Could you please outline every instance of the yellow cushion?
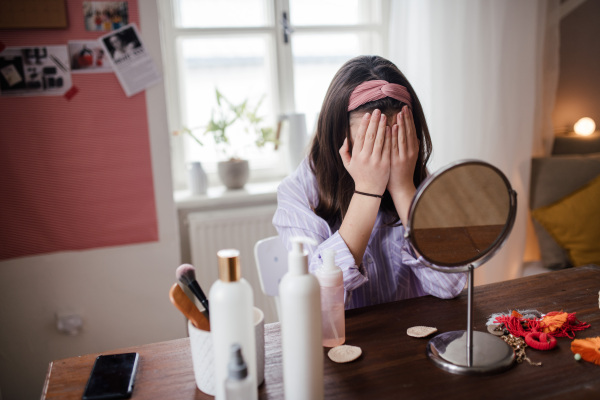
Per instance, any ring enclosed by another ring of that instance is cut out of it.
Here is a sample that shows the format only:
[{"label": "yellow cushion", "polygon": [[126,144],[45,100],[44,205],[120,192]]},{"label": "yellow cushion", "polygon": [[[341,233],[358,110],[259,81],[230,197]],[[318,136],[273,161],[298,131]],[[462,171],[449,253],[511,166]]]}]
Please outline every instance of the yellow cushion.
[{"label": "yellow cushion", "polygon": [[589,264],[600,264],[600,174],[588,184],[553,204],[533,210],[532,215],[568,253],[574,267]]}]

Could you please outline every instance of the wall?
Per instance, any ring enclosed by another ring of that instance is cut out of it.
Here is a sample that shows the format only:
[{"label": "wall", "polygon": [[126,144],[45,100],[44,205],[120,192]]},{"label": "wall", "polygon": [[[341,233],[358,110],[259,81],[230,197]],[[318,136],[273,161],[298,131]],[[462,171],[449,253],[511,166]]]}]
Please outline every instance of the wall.
[{"label": "wall", "polygon": [[[146,92],[152,164],[159,233],[159,241],[155,242],[82,251],[64,252],[19,258],[0,262],[0,399],[39,399],[49,362],[53,360],[129,346],[185,337],[185,321],[168,300],[168,289],[175,281],[175,269],[179,263],[179,241],[170,170],[169,146],[164,87],[158,84]],[[141,35],[149,53],[162,70],[156,1],[139,1]],[[80,312],[84,319],[84,330],[79,336],[66,336],[55,329],[55,313],[65,311]]]},{"label": "wall", "polygon": [[552,118],[554,126],[556,132],[563,133],[567,130],[572,131],[573,124],[580,118],[586,116],[594,119],[600,128],[600,80],[597,75],[600,70],[600,1],[594,0],[589,0],[584,2],[561,20],[560,27],[560,73],[555,106]]}]

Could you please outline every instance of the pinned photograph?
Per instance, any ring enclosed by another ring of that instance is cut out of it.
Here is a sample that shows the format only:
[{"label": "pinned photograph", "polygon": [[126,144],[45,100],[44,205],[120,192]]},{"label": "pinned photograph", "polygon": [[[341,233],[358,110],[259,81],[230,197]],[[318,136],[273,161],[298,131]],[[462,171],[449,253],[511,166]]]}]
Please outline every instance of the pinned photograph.
[{"label": "pinned photograph", "polygon": [[114,33],[102,38],[106,48],[107,48],[113,61],[117,64],[121,63],[123,61],[128,61],[138,56],[144,56],[144,49],[141,44],[141,42],[133,25],[130,25]]},{"label": "pinned photograph", "polygon": [[7,47],[0,55],[0,96],[51,96],[62,95],[72,86],[68,57],[67,46],[35,46],[33,47]]},{"label": "pinned photograph", "polygon": [[102,46],[98,41],[92,40],[94,41],[68,41],[69,56],[72,74],[85,73],[101,73],[112,72],[112,68],[108,55]]},{"label": "pinned photograph", "polygon": [[102,36],[98,40],[105,52],[109,57],[113,69],[127,96],[131,96],[140,92],[161,81],[162,77],[155,63],[146,51],[136,26],[135,24],[130,24]]},{"label": "pinned photograph", "polygon": [[118,29],[128,24],[128,6],[127,2],[94,1],[84,1],[83,4],[84,22],[87,31],[102,31],[106,32]]}]

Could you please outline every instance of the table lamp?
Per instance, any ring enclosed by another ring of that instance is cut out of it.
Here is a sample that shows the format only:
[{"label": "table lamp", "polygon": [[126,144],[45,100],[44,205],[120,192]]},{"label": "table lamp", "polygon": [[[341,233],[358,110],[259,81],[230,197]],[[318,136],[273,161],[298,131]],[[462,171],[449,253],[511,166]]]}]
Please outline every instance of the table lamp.
[{"label": "table lamp", "polygon": [[577,121],[574,125],[574,130],[577,135],[584,136],[588,136],[595,132],[596,125],[593,119],[588,117],[583,117]]}]

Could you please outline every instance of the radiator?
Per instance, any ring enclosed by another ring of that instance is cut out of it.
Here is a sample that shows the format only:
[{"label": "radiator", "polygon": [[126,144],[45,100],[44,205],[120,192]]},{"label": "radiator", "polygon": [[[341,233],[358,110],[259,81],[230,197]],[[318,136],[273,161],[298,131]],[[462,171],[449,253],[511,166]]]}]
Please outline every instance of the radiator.
[{"label": "radiator", "polygon": [[262,291],[254,256],[254,245],[258,240],[278,234],[272,224],[272,218],[276,208],[275,204],[223,210],[195,212],[188,215],[189,231],[192,264],[196,269],[196,278],[208,297],[210,286],[218,279],[218,267],[216,254],[220,249],[233,248],[240,250],[241,275],[249,282],[253,289],[255,306],[261,309],[265,315],[265,323],[278,321],[274,299],[265,295]]}]

